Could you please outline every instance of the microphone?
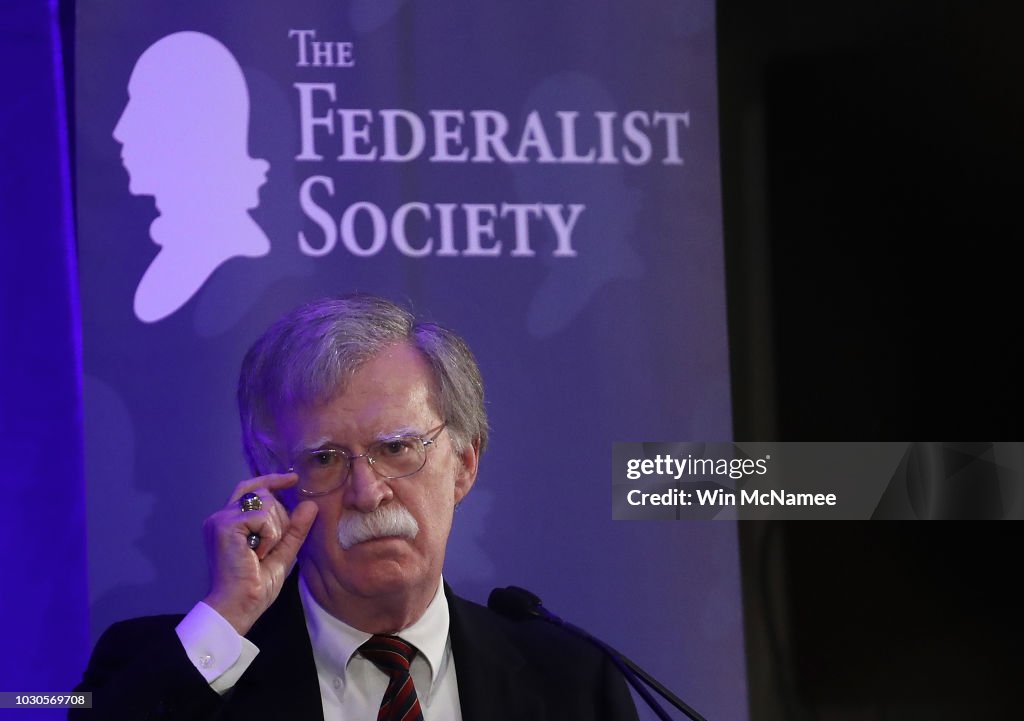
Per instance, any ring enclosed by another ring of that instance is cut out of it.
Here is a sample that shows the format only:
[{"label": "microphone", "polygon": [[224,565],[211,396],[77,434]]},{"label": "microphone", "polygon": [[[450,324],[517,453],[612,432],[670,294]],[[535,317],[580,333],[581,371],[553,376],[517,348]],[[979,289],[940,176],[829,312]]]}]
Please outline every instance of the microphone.
[{"label": "microphone", "polygon": [[516,586],[493,589],[488,598],[488,608],[512,620],[519,621],[539,619],[561,627],[593,644],[603,651],[648,705],[662,721],[673,721],[641,682],[645,683],[694,721],[706,721],[706,719],[676,696],[664,686],[620,652],[578,627],[562,619],[545,608],[539,597],[527,590]]},{"label": "microphone", "polygon": [[556,617],[544,608],[539,597],[523,588],[513,586],[509,586],[503,589],[496,588],[492,591],[488,599],[488,607],[513,620],[526,620],[530,618],[541,618],[561,624],[561,620]]}]

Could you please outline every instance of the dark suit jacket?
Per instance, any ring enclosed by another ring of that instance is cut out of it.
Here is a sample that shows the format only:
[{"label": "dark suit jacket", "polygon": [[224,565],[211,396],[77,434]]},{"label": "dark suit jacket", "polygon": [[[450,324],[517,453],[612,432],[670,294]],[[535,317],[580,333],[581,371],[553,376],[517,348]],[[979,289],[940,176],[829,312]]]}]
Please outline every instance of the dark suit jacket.
[{"label": "dark suit jacket", "polygon": [[[279,597],[247,635],[261,651],[233,689],[222,697],[213,691],[185,655],[174,629],[182,616],[146,617],[113,624],[98,641],[78,691],[93,691],[93,709],[70,711],[69,719],[240,721],[323,721],[318,680],[294,572]],[[634,720],[638,717],[622,677],[597,649],[562,630],[540,621],[511,622],[481,606],[459,598],[446,588],[451,618],[450,632],[458,682],[460,704],[464,721],[515,721]]]}]

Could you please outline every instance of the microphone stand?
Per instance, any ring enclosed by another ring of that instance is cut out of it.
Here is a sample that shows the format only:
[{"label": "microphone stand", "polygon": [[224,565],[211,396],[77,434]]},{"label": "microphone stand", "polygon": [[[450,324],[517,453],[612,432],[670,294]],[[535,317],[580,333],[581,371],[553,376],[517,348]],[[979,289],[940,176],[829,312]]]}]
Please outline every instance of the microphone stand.
[{"label": "microphone stand", "polygon": [[649,686],[677,709],[694,721],[707,721],[704,717],[674,694],[626,656],[606,643],[598,639],[583,629],[568,622],[547,610],[536,595],[519,587],[510,586],[505,589],[494,589],[487,605],[507,615],[538,618],[562,627],[592,643],[607,655],[641,697],[662,721],[672,721],[671,717],[643,685],[641,681]]}]

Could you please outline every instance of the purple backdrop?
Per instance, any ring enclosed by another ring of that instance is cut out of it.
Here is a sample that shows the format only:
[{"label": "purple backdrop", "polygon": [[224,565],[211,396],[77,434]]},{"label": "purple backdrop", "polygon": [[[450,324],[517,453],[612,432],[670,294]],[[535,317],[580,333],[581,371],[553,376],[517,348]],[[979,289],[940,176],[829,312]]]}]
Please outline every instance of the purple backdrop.
[{"label": "purple backdrop", "polygon": [[79,6],[77,48],[79,232],[83,306],[90,594],[93,637],[115,619],[145,613],[186,610],[205,590],[200,522],[244,475],[232,392],[242,352],[271,320],[303,299],[358,289],[388,295],[463,333],[477,353],[487,384],[494,443],[483,459],[479,481],[457,515],[445,576],[463,594],[482,601],[493,586],[515,584],[536,590],[548,606],[624,650],[712,719],[746,718],[737,541],[731,524],[612,522],[608,481],[613,441],[729,439],[730,423],[718,164],[712,0],[612,2],[348,2],[230,3],[113,1]]}]

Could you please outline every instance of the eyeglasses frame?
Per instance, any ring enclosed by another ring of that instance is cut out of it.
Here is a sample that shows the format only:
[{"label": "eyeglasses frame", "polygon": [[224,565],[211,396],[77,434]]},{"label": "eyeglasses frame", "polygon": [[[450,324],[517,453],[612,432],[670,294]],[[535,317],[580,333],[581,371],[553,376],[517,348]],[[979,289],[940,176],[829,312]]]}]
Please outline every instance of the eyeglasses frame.
[{"label": "eyeglasses frame", "polygon": [[[340,448],[323,449],[340,455],[348,459],[347,469],[342,479],[336,486],[324,491],[309,491],[301,487],[295,488],[299,494],[306,497],[319,497],[327,495],[343,487],[350,477],[356,460],[360,458],[366,458],[371,469],[378,476],[386,480],[392,480],[409,477],[418,473],[425,467],[428,459],[427,448],[435,444],[437,439],[447,426],[447,421],[443,421],[436,429],[427,430],[422,436],[401,436],[401,438],[415,438],[421,442],[424,450],[423,457],[423,462],[415,471],[397,476],[389,476],[379,471],[375,466],[374,459],[370,453],[352,454]],[[371,444],[386,443],[394,439],[384,439]],[[292,473],[296,472],[294,466],[290,466],[287,472]],[[319,451],[308,451],[313,454]]]}]

